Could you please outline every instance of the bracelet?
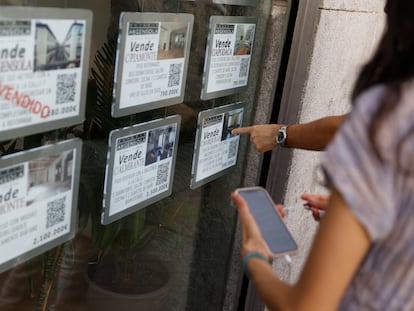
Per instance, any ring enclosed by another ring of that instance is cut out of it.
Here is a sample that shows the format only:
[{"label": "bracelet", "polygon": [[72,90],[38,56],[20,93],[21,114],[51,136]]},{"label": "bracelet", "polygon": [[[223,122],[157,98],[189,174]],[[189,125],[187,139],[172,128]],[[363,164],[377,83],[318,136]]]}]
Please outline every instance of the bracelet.
[{"label": "bracelet", "polygon": [[268,263],[270,263],[269,262],[264,255],[261,254],[256,252],[250,252],[245,255],[243,259],[243,269],[248,277],[249,277],[248,262],[251,258],[257,258],[262,260]]}]

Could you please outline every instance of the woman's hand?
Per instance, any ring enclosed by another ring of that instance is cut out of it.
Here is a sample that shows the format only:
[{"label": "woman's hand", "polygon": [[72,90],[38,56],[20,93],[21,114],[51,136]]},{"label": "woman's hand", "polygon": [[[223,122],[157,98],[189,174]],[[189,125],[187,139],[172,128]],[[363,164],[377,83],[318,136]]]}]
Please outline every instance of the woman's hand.
[{"label": "woman's hand", "polygon": [[304,203],[305,208],[310,209],[315,220],[319,221],[323,215],[325,213],[329,198],[330,197],[326,195],[314,194],[310,194],[306,193],[301,195],[301,199],[306,201],[306,203]]},{"label": "woman's hand", "polygon": [[242,227],[242,245],[241,254],[242,258],[248,253],[252,252],[257,253],[264,255],[267,260],[271,260],[271,253],[267,245],[262,236],[262,234],[258,226],[249,210],[248,206],[246,202],[239,194],[234,193],[230,196],[233,202],[237,207],[239,215],[240,222]]}]

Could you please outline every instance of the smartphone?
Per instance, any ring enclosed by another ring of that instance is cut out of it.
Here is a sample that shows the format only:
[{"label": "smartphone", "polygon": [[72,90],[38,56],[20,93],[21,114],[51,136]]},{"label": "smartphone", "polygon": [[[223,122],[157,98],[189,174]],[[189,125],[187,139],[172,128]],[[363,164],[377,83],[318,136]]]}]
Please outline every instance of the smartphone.
[{"label": "smartphone", "polygon": [[260,229],[262,233],[263,237],[274,257],[287,254],[292,254],[296,252],[298,248],[296,243],[292,235],[281,217],[277,211],[274,203],[266,189],[259,187],[248,187],[244,188],[238,188],[235,192],[241,195],[245,200],[248,203],[249,209]]}]

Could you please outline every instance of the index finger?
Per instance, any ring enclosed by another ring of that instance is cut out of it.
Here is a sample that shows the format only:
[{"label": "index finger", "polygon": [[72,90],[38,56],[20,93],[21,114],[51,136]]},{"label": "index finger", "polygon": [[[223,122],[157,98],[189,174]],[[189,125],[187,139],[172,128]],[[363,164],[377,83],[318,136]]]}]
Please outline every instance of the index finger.
[{"label": "index finger", "polygon": [[235,134],[250,134],[252,130],[252,127],[250,126],[246,127],[241,127],[234,129],[233,129],[231,133],[234,135]]}]

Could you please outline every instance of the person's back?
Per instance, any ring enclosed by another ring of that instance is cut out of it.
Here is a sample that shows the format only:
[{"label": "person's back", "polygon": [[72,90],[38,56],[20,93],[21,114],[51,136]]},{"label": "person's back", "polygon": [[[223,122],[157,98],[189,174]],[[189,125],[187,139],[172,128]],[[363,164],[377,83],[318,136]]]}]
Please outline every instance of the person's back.
[{"label": "person's back", "polygon": [[332,143],[328,148],[325,156],[324,167],[330,179],[341,193],[345,201],[359,222],[363,223],[371,241],[371,247],[354,277],[342,301],[340,310],[414,310],[414,247],[413,238],[414,218],[414,136],[413,128],[414,112],[414,80],[404,86],[400,95],[401,104],[385,115],[381,122],[371,130],[372,120],[376,118],[379,109],[385,98],[389,98],[388,90],[383,85],[372,87],[359,96],[351,114]]}]

